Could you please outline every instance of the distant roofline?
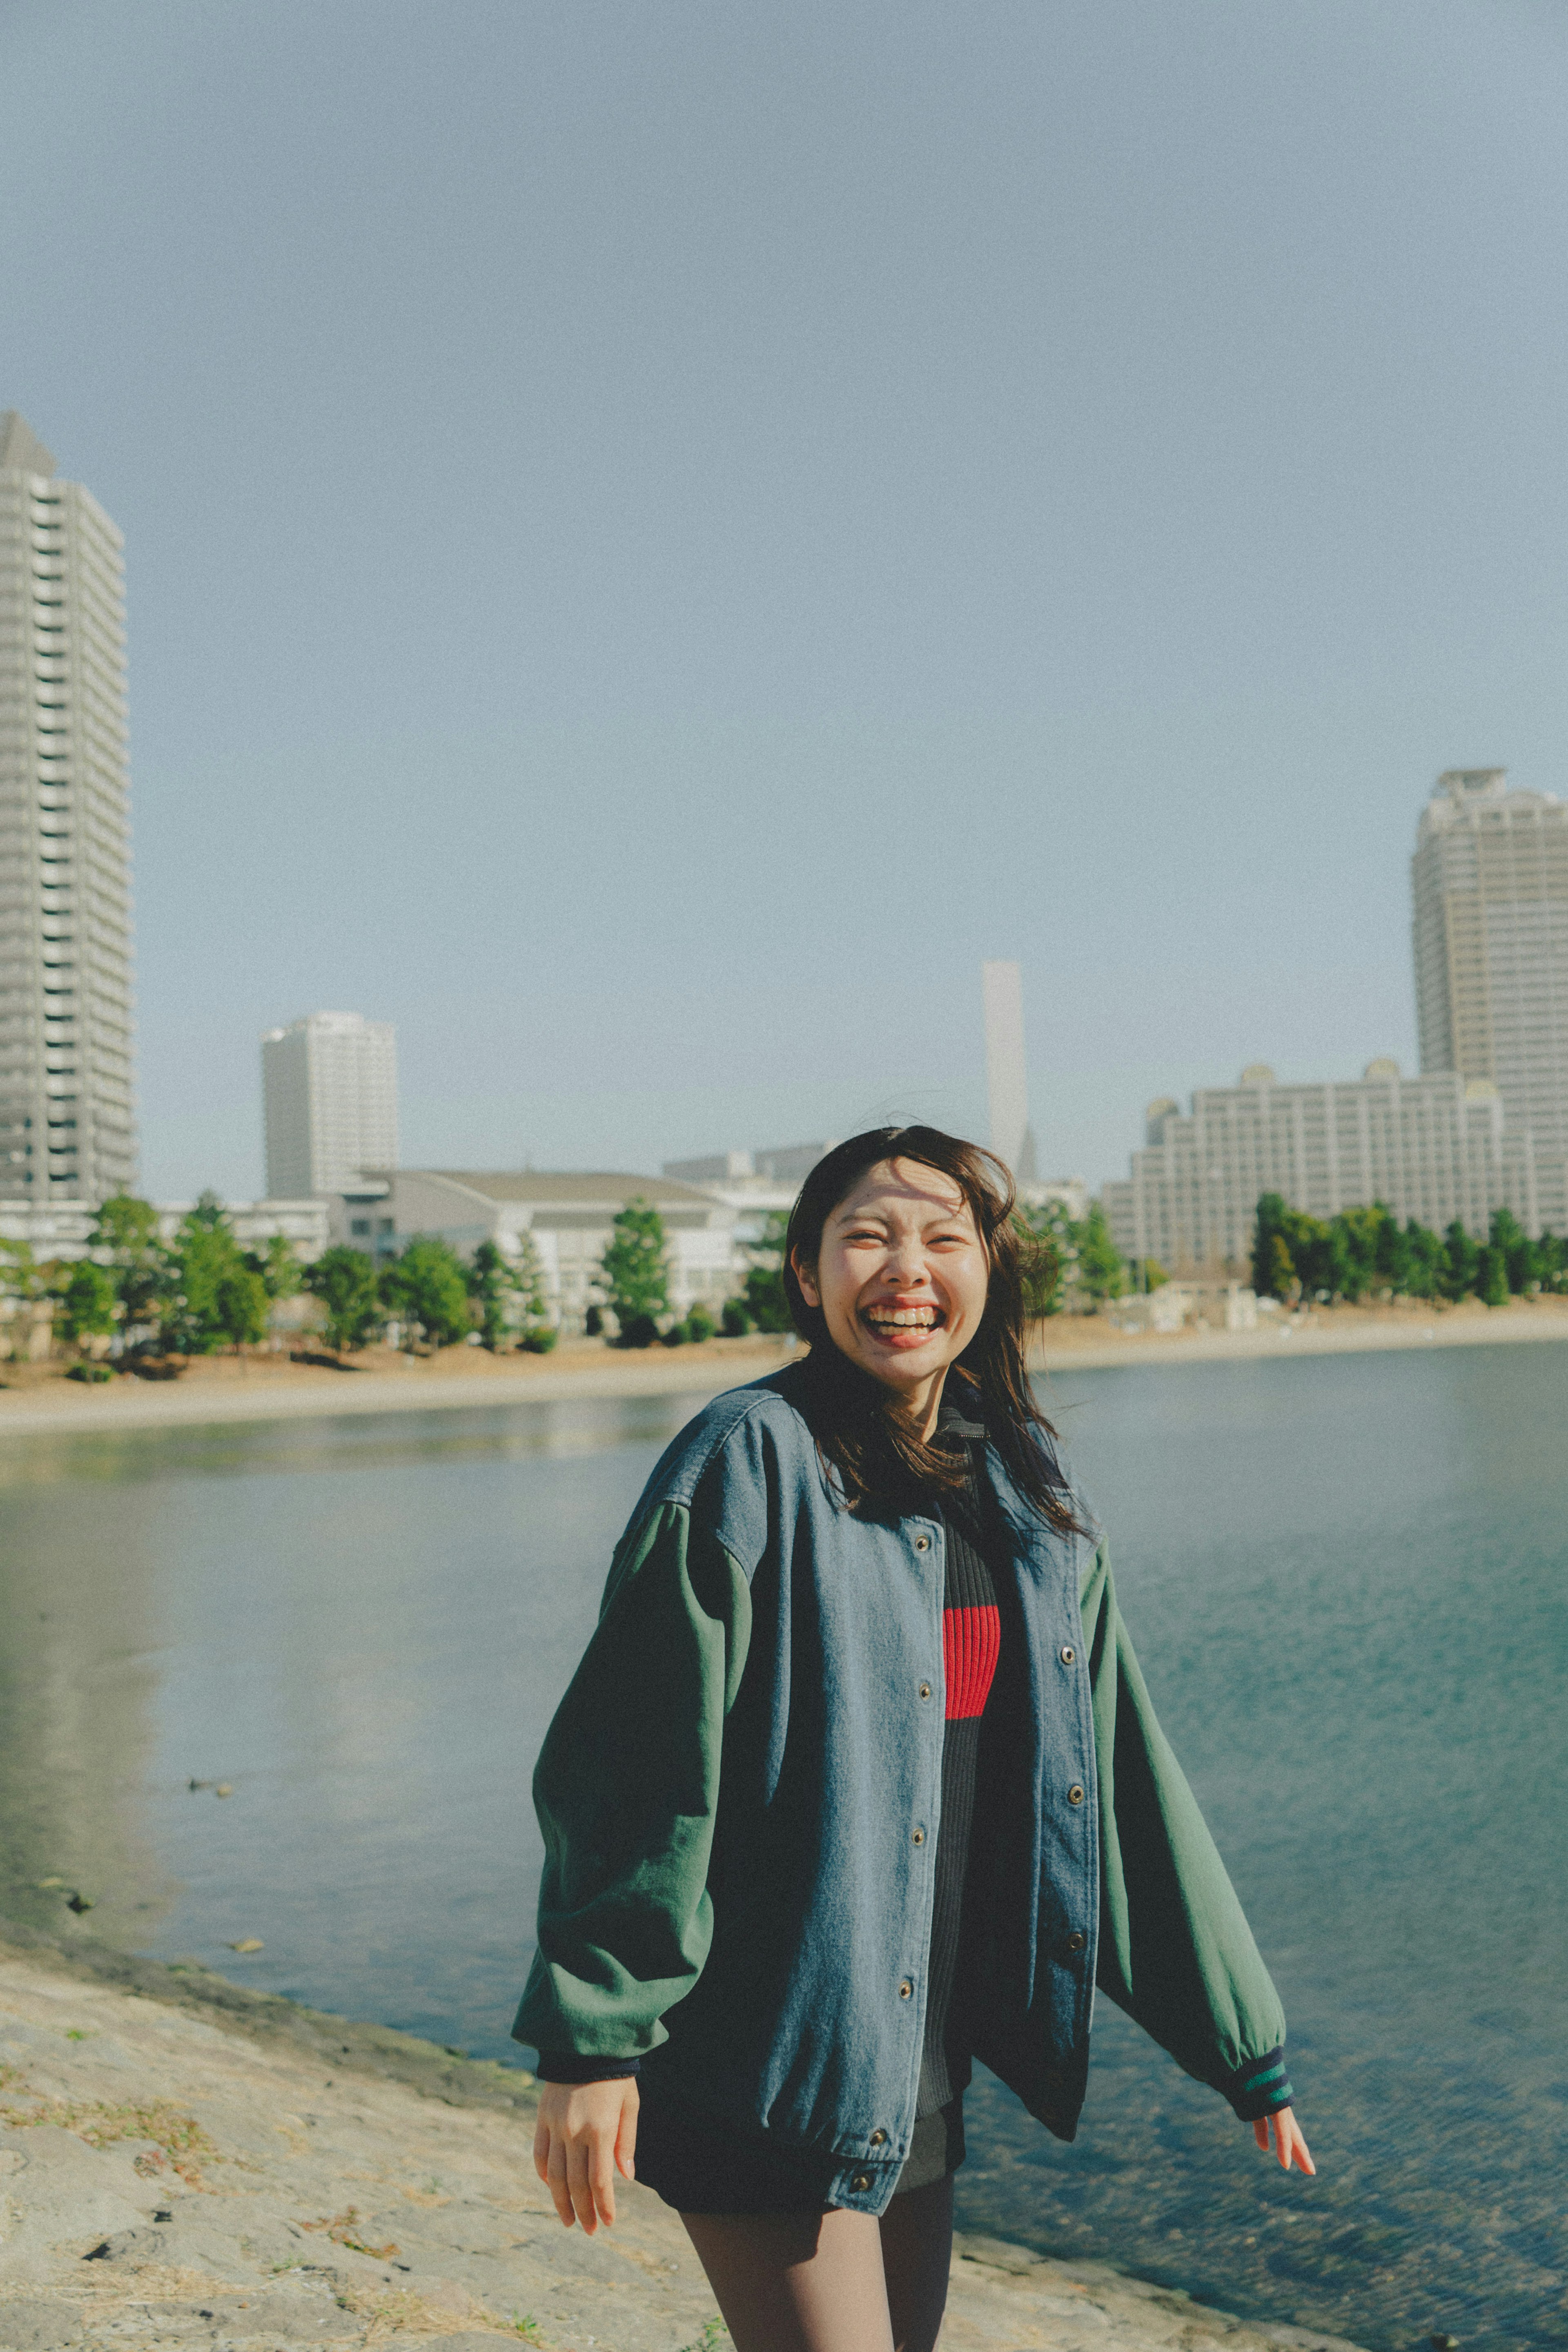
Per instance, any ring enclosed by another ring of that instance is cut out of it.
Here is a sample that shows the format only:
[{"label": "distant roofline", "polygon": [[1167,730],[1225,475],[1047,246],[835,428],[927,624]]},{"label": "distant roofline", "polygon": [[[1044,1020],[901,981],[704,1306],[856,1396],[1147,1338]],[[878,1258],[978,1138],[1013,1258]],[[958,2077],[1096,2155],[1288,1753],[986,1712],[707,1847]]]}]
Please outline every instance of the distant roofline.
[{"label": "distant roofline", "polygon": [[392,1182],[400,1179],[418,1178],[449,1184],[490,1201],[540,1201],[569,1196],[582,1201],[604,1201],[642,1196],[656,1205],[659,1202],[716,1203],[714,1190],[639,1171],[476,1171],[437,1168],[400,1166],[396,1169],[367,1167],[358,1172],[367,1181]]},{"label": "distant roofline", "polygon": [[0,413],[0,470],[18,471],[52,478],[57,471],[56,459],[33,431],[18,410],[9,409]]}]

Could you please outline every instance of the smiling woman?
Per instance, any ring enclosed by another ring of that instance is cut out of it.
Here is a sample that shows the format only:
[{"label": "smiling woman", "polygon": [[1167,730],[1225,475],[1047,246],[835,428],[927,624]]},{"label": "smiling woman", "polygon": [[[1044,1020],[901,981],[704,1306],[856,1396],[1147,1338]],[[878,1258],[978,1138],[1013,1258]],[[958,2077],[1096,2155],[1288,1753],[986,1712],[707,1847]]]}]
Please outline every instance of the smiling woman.
[{"label": "smiling woman", "polygon": [[1066,1476],[1024,1373],[1020,1240],[1007,1171],[978,1148],[923,1127],[859,1136],[813,1169],[789,1221],[784,1286],[810,1354],[769,1379],[715,1400],[666,1451],[615,1550],[597,1630],[542,1747],[534,1788],[546,1848],[536,1957],[514,2032],[537,2047],[543,2090],[534,2158],[565,2224],[614,2221],[614,2172],[640,2176],[681,2211],[739,2352],[931,2352],[942,2321],[950,2255],[953,2173],[964,2161],[963,2095],[977,2058],[1058,2137],[1072,2138],[1083,2096],[1096,1983],[1234,2110],[1284,2167],[1312,2168],[1291,2111],[1280,2005],[1207,1831],[1156,1722],[1116,1604],[1104,1542]]},{"label": "smiling woman", "polygon": [[949,1368],[963,1359],[963,1377],[977,1390],[981,1416],[1015,1483],[1059,1533],[1082,1532],[1056,1461],[1053,1432],[1035,1403],[1024,1360],[1024,1260],[1050,1247],[1014,1222],[1011,1181],[988,1153],[934,1129],[873,1130],[839,1147],[813,1168],[791,1213],[785,1244],[784,1291],[798,1329],[812,1344],[808,1382],[818,1402],[816,1437],[852,1505],[869,1501],[900,1476],[926,1492],[958,1492],[968,1475],[967,1460],[931,1443]]}]

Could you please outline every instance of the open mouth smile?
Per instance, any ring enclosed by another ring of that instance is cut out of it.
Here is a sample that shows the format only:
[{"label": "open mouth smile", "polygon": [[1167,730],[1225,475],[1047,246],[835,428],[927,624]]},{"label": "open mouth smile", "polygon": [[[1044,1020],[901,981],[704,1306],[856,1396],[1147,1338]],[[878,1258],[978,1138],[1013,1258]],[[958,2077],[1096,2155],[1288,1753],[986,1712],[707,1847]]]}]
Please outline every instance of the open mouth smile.
[{"label": "open mouth smile", "polygon": [[900,1349],[921,1346],[934,1331],[943,1327],[946,1319],[943,1309],[930,1302],[905,1307],[879,1303],[861,1308],[858,1320],[880,1344]]}]

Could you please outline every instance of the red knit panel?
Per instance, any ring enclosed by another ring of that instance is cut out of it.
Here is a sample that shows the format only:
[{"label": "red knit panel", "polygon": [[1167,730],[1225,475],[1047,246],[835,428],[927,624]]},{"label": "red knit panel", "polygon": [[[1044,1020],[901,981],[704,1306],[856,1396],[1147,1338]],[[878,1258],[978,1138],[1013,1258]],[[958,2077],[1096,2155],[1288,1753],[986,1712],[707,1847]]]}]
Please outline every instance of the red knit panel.
[{"label": "red knit panel", "polygon": [[979,1717],[984,1711],[999,1655],[999,1611],[995,1605],[945,1610],[943,1622],[946,1689],[946,1713],[948,1720]]}]

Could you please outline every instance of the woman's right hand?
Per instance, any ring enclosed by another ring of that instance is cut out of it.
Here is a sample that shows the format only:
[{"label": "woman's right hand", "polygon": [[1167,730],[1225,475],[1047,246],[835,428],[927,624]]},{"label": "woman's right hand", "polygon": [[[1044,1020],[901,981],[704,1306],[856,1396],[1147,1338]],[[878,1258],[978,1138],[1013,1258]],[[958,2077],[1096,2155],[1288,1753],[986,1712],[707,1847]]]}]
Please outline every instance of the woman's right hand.
[{"label": "woman's right hand", "polygon": [[533,2155],[536,2170],[549,2189],[560,2220],[569,2228],[576,2220],[590,2235],[601,2221],[608,2226],[615,2221],[614,2175],[617,2168],[628,2181],[633,2179],[639,2093],[634,2076],[579,2084],[542,2084]]}]

